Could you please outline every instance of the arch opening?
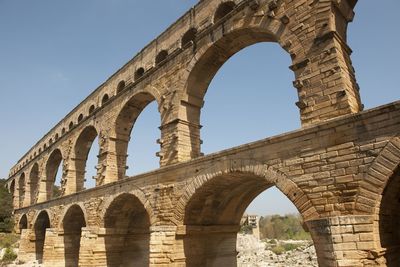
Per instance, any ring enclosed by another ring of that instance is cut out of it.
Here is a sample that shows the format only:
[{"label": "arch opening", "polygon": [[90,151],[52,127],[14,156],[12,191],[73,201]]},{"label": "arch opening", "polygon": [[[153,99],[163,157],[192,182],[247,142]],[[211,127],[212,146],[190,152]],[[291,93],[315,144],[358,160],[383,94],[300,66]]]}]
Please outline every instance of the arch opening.
[{"label": "arch opening", "polygon": [[[74,148],[75,158],[74,156],[76,178],[75,176],[76,184],[76,190],[77,192],[96,186],[93,178],[97,173],[93,171],[97,167],[99,150],[98,138],[98,134],[96,129],[92,126],[88,126],[82,131],[77,140]],[[95,166],[92,168],[87,171],[87,162],[91,166]]]},{"label": "arch opening", "polygon": [[50,226],[50,221],[48,213],[45,211],[41,211],[37,217],[37,218],[34,225],[35,243],[35,247],[36,261],[37,259],[40,264],[43,260],[44,245],[45,243],[46,229],[51,227]]},{"label": "arch opening", "polygon": [[161,50],[157,55],[155,60],[155,64],[158,65],[164,61],[168,56],[168,52],[165,50]]},{"label": "arch opening", "polygon": [[80,243],[82,230],[83,227],[86,227],[86,223],[84,213],[79,205],[74,205],[69,208],[64,217],[62,223],[63,228],[64,232],[64,249],[65,267],[73,267],[78,266],[79,262]]},{"label": "arch opening", "polygon": [[106,249],[107,266],[149,266],[150,242],[150,235],[149,231],[150,223],[150,218],[144,206],[138,198],[130,194],[125,193],[117,197],[108,207],[104,217],[104,225],[106,229],[105,241]]},{"label": "arch opening", "polygon": [[29,177],[30,183],[30,198],[31,196],[30,203],[32,204],[36,203],[38,194],[39,178],[39,165],[36,163],[35,163],[32,168],[30,174],[30,179]]},{"label": "arch opening", "polygon": [[197,31],[197,29],[195,28],[190,28],[183,36],[181,42],[181,47],[185,47],[187,45],[192,42],[194,43],[196,37]]},{"label": "arch opening", "polygon": [[105,94],[102,99],[101,104],[102,102],[102,106],[109,101],[109,95],[107,94]]},{"label": "arch opening", "polygon": [[12,198],[13,207],[15,208],[15,204],[16,206],[15,201],[16,200],[15,196],[16,198],[15,193],[16,193],[15,190],[15,180],[12,180],[11,184],[9,188],[10,193]]},{"label": "arch opening", "polygon": [[382,195],[380,205],[377,210],[378,212],[378,223],[380,245],[382,249],[385,260],[388,267],[394,267],[399,265],[400,253],[400,203],[400,168],[398,167],[390,179]]},{"label": "arch opening", "polygon": [[232,11],[233,11],[235,7],[235,3],[232,1],[226,1],[228,2],[221,3],[218,7],[214,15],[214,23],[216,23],[220,21],[221,20]]},{"label": "arch opening", "polygon": [[62,181],[63,177],[63,163],[62,165],[63,160],[61,152],[58,148],[51,153],[46,164],[46,187],[45,185],[46,191],[46,200],[48,200],[59,197],[63,195]]},{"label": "arch opening", "polygon": [[28,228],[28,224],[27,215],[25,214],[23,215],[22,216],[18,224],[18,228],[20,232],[21,233],[23,229],[27,229]]},{"label": "arch opening", "polygon": [[25,185],[25,173],[22,173],[19,179],[18,183],[19,201],[19,207],[23,207],[24,206],[25,190],[26,192]]},{"label": "arch opening", "polygon": [[119,82],[117,86],[117,94],[118,94],[124,90],[126,85],[125,84],[125,80],[124,82],[123,80]]},{"label": "arch opening", "polygon": [[141,67],[139,68],[135,71],[134,80],[136,81],[141,78],[144,74],[145,72],[144,68]]},{"label": "arch opening", "polygon": [[91,105],[89,109],[89,115],[93,113],[95,109],[95,106],[93,105]]},{"label": "arch opening", "polygon": [[80,114],[78,117],[78,123],[82,121],[83,119],[83,114]]},{"label": "arch opening", "polygon": [[[156,143],[156,139],[159,138],[159,131],[158,127],[160,122],[160,116],[157,109],[157,102],[151,94],[147,93],[141,93],[132,97],[124,106],[117,117],[115,129],[117,138],[116,145],[118,173],[119,179],[123,179],[127,174],[131,175],[151,169],[158,168],[158,160],[155,155],[155,153],[159,147]],[[130,153],[128,158],[128,148]],[[127,163],[129,159],[129,165]]]},{"label": "arch opening", "polygon": [[[241,229],[245,212],[254,199],[263,192],[273,187],[274,183],[266,178],[252,173],[236,172],[232,172],[214,177],[200,185],[191,196],[185,208],[184,217],[183,221],[186,227],[186,232],[183,238],[184,248],[186,260],[186,266],[237,266],[237,242],[238,234]],[[256,238],[264,237],[265,234],[259,226],[251,228],[252,234],[257,236]],[[296,197],[293,192],[289,193],[283,193],[293,202]]]}]

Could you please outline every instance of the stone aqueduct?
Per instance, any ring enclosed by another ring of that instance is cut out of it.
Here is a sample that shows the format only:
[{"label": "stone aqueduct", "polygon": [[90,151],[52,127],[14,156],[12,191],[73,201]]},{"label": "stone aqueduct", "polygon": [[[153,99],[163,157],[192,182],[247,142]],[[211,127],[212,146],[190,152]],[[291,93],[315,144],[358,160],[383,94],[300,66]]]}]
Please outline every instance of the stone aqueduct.
[{"label": "stone aqueduct", "polygon": [[[24,261],[38,259],[51,266],[236,266],[236,236],[241,216],[251,201],[261,192],[276,185],[297,207],[313,237],[320,266],[400,266],[400,169],[400,101],[364,112],[350,58],[351,50],[346,43],[347,24],[352,21],[357,0],[202,0],[99,87],[33,146],[11,170],[7,185],[13,195],[17,229],[21,234],[19,258]],[[228,58],[243,48],[258,42],[278,42],[293,60],[290,69],[294,71],[302,129],[205,156],[200,151],[200,113],[208,85],[215,74]],[[130,178],[125,175],[127,151],[131,131],[140,112],[152,101],[157,101],[161,120],[159,145],[160,169]],[[97,135],[100,147],[95,188],[84,190],[85,167],[88,151]],[[52,198],[52,190],[58,165],[62,164],[62,197]]]}]

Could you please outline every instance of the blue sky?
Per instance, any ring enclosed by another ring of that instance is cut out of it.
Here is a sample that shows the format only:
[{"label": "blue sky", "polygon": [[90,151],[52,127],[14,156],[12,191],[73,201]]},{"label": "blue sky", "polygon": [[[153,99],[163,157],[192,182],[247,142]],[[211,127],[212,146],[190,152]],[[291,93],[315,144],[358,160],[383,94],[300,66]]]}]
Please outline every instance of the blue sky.
[{"label": "blue sky", "polygon": [[[183,0],[136,1],[124,0],[72,0],[68,1],[54,0],[0,0],[0,152],[0,177],[6,177],[13,164],[55,124],[92,91],[186,11],[198,1]],[[293,74],[288,68],[291,59],[278,45],[270,43],[260,43],[242,50],[228,61],[216,75],[207,93],[202,114],[202,126],[203,152],[208,153],[300,128],[298,109],[294,104],[297,100],[296,90],[292,87]],[[361,92],[362,101],[367,109],[400,99],[400,90],[397,79],[400,72],[398,46],[400,39],[398,12],[400,5],[399,0],[381,0],[377,6],[376,1],[359,1],[354,22],[349,26],[348,39],[350,47],[354,50],[352,58]],[[151,104],[143,112],[136,123],[129,149],[128,174],[135,174],[157,168],[157,159],[155,154],[159,149],[155,141],[160,135],[158,128],[160,122],[155,105]],[[247,210],[251,213],[287,213],[296,211],[289,201],[276,190],[271,189],[266,191],[257,198]],[[93,186],[90,177],[94,175],[94,168],[98,146],[94,146],[90,153],[87,170],[88,187]]]}]

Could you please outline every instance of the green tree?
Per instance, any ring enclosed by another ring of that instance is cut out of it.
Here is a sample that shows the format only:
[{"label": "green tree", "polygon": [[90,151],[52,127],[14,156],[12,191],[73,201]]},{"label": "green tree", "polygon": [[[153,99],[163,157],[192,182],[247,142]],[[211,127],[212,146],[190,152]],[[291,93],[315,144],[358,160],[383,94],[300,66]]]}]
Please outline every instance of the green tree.
[{"label": "green tree", "polygon": [[11,232],[13,227],[12,210],[13,212],[12,196],[8,191],[4,184],[6,184],[4,179],[0,179],[0,232]]}]

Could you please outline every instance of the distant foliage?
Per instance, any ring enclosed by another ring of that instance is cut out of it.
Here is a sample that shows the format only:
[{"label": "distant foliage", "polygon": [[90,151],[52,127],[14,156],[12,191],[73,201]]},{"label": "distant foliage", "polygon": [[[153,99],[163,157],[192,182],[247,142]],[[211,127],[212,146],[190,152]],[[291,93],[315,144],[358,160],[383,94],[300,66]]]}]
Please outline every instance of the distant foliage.
[{"label": "distant foliage", "polygon": [[297,240],[310,240],[311,238],[310,234],[305,231],[302,225],[302,220],[300,215],[287,215],[283,216],[277,215],[273,215],[271,216],[261,217],[260,222],[260,230],[261,238],[275,239],[286,240],[290,239]]},{"label": "distant foliage", "polygon": [[1,179],[0,180],[0,232],[11,232],[13,228],[12,209],[13,211],[12,200],[12,195],[10,194],[5,186],[5,180]]}]

